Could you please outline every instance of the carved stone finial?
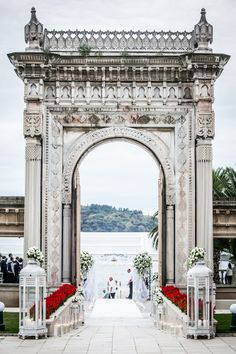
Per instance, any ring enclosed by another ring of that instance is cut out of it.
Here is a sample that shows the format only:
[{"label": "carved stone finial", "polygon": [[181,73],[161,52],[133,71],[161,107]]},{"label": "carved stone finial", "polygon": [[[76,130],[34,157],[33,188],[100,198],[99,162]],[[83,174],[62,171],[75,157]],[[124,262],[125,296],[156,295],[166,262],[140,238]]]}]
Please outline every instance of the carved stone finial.
[{"label": "carved stone finial", "polygon": [[201,10],[201,17],[199,22],[195,25],[194,30],[194,34],[195,44],[196,50],[203,51],[212,51],[212,49],[208,47],[210,42],[210,45],[213,41],[213,26],[207,22],[206,17],[206,11],[203,7]]},{"label": "carved stone finial", "polygon": [[24,32],[25,30],[25,42],[30,44],[29,45],[28,50],[42,49],[43,43],[43,26],[38,20],[36,16],[36,11],[34,7],[32,7],[31,10],[31,18],[29,22],[25,27]]}]

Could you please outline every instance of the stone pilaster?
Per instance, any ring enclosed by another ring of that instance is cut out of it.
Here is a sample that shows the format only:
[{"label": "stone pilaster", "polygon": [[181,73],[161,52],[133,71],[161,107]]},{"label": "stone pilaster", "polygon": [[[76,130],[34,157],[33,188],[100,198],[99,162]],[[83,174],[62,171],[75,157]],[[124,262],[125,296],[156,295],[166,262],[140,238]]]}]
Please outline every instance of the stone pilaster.
[{"label": "stone pilaster", "polygon": [[163,265],[165,264],[165,260],[163,263],[163,217],[162,213],[163,203],[163,178],[164,178],[162,170],[160,169],[159,177],[158,182],[158,271],[158,280],[160,285],[163,285],[163,275],[165,271],[165,269],[163,269]]},{"label": "stone pilaster", "polygon": [[29,247],[35,246],[39,248],[41,247],[41,181],[41,143],[39,139],[35,137],[26,137],[25,168],[25,204],[24,227],[24,254]]},{"label": "stone pilaster", "polygon": [[203,247],[206,251],[206,255],[207,265],[212,268],[213,262],[213,240],[212,207],[213,209],[212,202],[212,139],[198,139],[196,149],[196,168],[197,176],[196,181],[197,217],[197,223],[196,227],[197,231],[197,239],[196,246]]},{"label": "stone pilaster", "polygon": [[167,212],[167,231],[166,252],[166,260],[167,258],[166,267],[166,283],[169,284],[174,284],[175,280],[174,271],[174,258],[175,260],[174,253],[175,246],[174,231],[174,206],[172,205],[167,205],[166,214]]},{"label": "stone pilaster", "polygon": [[79,172],[77,168],[76,179],[75,177],[76,187],[76,283],[77,287],[79,285],[81,280],[80,277],[80,261],[81,243],[81,216],[80,218],[81,213],[81,209],[80,192],[80,183]]},{"label": "stone pilaster", "polygon": [[71,268],[72,258],[71,251],[72,247],[71,222],[71,205],[64,205],[63,212],[63,229],[62,250],[63,264],[62,277],[62,281],[66,283],[71,282]]}]

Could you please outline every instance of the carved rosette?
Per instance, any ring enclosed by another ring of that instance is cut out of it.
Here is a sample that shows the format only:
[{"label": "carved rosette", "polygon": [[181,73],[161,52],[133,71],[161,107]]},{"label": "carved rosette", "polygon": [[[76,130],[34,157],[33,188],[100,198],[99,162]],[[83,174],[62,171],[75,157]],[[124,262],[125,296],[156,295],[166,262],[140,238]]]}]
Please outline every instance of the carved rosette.
[{"label": "carved rosette", "polygon": [[203,139],[209,138],[213,139],[215,134],[215,121],[214,112],[210,112],[212,113],[199,113],[198,112],[197,117],[196,134],[197,138],[205,138]]},{"label": "carved rosette", "polygon": [[40,113],[31,113],[25,112],[24,115],[24,136],[27,137],[40,137],[42,133],[42,114]]}]

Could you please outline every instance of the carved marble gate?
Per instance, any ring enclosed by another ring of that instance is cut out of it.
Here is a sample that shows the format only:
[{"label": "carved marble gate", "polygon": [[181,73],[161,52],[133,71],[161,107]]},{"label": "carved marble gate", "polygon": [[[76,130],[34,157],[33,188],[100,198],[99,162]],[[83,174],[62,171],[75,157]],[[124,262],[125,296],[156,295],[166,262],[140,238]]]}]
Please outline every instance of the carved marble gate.
[{"label": "carved marble gate", "polygon": [[25,27],[25,39],[28,46],[25,51],[9,54],[9,59],[14,66],[17,74],[24,82],[26,108],[24,114],[24,132],[26,144],[25,249],[33,245],[40,246],[45,254],[49,285],[56,286],[62,281],[73,281],[78,276],[79,258],[79,210],[80,206],[79,165],[82,158],[99,143],[114,139],[125,139],[140,144],[151,152],[160,164],[163,178],[161,182],[162,193],[160,225],[160,268],[163,283],[175,283],[180,286],[185,284],[185,261],[189,250],[196,245],[206,248],[208,264],[212,264],[212,184],[211,180],[212,160],[212,140],[214,136],[214,113],[212,108],[215,81],[221,73],[229,57],[223,54],[213,54],[210,45],[213,39],[213,28],[206,20],[204,8],[200,19],[191,32],[137,32],[67,31],[43,30],[43,25],[37,20],[34,7],[32,8],[30,21]]}]

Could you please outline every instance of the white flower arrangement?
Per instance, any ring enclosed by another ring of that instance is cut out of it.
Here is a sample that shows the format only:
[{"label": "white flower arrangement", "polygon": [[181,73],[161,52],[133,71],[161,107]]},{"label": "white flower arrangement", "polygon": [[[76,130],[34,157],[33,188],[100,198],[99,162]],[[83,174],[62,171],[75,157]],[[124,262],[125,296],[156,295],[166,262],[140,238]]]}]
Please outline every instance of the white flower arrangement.
[{"label": "white flower arrangement", "polygon": [[84,299],[84,289],[80,286],[79,285],[75,294],[72,299],[72,303],[78,303],[78,304],[82,302]]},{"label": "white flower arrangement", "polygon": [[89,271],[92,266],[94,261],[93,260],[92,255],[90,255],[87,251],[86,253],[85,251],[81,253],[80,260],[80,269],[83,276]]},{"label": "white flower arrangement", "polygon": [[151,268],[152,262],[152,258],[147,252],[143,252],[138,254],[134,257],[133,264],[139,275],[144,276],[145,273]]},{"label": "white flower arrangement", "polygon": [[34,246],[29,248],[26,254],[29,259],[33,259],[41,263],[44,261],[44,257],[43,253],[36,247]]},{"label": "white flower arrangement", "polygon": [[188,268],[191,268],[194,264],[196,262],[200,259],[204,259],[206,253],[204,249],[200,247],[196,247],[192,249],[187,260],[187,264]]},{"label": "white flower arrangement", "polygon": [[163,303],[163,294],[160,288],[158,287],[157,287],[153,290],[152,295],[152,300],[154,304],[158,305]]}]

